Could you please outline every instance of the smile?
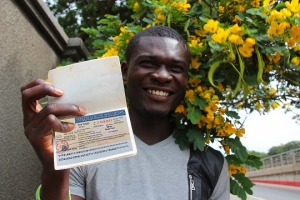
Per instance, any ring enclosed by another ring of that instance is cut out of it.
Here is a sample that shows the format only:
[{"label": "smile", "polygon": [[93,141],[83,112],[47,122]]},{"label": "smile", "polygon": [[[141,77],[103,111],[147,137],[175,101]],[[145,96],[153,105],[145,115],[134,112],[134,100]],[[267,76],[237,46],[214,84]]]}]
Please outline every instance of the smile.
[{"label": "smile", "polygon": [[156,90],[147,89],[147,92],[151,94],[157,95],[158,96],[162,96],[166,97],[169,96],[169,93],[164,91]]}]

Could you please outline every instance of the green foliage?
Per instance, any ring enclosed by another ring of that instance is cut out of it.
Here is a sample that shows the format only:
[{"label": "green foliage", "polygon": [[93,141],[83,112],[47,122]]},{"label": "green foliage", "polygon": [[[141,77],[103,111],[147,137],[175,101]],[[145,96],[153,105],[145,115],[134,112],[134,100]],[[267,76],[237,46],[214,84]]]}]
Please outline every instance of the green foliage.
[{"label": "green foliage", "polygon": [[93,41],[85,31],[81,30],[82,28],[93,27],[97,27],[97,23],[100,19],[104,19],[106,14],[118,15],[124,20],[130,21],[132,12],[133,11],[126,6],[126,1],[106,0],[107,1],[99,0],[88,0],[90,1],[82,0],[71,0],[73,1],[65,0],[43,0],[48,4],[50,9],[58,20],[59,23],[63,28],[66,33],[69,37],[81,37],[88,48],[92,52],[94,51],[92,43]]},{"label": "green foliage", "polygon": [[253,193],[251,189],[252,188],[254,184],[246,177],[245,176],[244,174],[240,173],[239,174],[235,174],[233,175],[233,179],[230,180],[230,190],[232,194],[236,195],[242,199],[242,200],[246,200],[247,198],[246,193],[248,193],[250,195],[254,194]]},{"label": "green foliage", "polygon": [[299,148],[300,148],[300,141],[292,141],[290,142],[289,142],[285,144],[279,146],[275,146],[269,149],[268,154],[268,156],[270,156],[282,153],[288,151],[293,150]]}]

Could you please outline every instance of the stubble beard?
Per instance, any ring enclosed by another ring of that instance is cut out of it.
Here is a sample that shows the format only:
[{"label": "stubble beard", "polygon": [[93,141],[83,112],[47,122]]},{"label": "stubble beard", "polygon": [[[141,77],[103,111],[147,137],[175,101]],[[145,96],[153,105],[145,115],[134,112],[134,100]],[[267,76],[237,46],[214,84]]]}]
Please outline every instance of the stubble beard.
[{"label": "stubble beard", "polygon": [[162,119],[170,116],[170,111],[154,110],[150,110],[144,109],[144,112],[142,112],[146,115],[145,116],[151,119]]}]

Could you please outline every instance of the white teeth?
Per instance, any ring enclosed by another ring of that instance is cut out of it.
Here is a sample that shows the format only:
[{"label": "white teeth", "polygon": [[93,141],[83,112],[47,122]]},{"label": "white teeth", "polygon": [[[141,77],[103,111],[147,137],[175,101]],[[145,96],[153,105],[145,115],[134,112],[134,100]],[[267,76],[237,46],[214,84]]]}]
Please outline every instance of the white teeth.
[{"label": "white teeth", "polygon": [[169,94],[170,93],[162,91],[156,90],[152,90],[148,89],[147,91],[148,93],[160,96],[168,96]]}]

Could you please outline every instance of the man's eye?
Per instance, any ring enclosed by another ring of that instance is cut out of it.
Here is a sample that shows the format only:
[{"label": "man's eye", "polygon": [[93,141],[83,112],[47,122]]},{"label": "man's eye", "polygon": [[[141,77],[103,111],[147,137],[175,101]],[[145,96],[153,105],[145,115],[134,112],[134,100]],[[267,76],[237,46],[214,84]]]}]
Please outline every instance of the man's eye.
[{"label": "man's eye", "polygon": [[181,71],[182,69],[182,67],[180,66],[175,65],[170,67],[172,70]]},{"label": "man's eye", "polygon": [[154,66],[154,63],[151,61],[144,61],[140,63],[144,66],[149,66],[147,67]]}]

